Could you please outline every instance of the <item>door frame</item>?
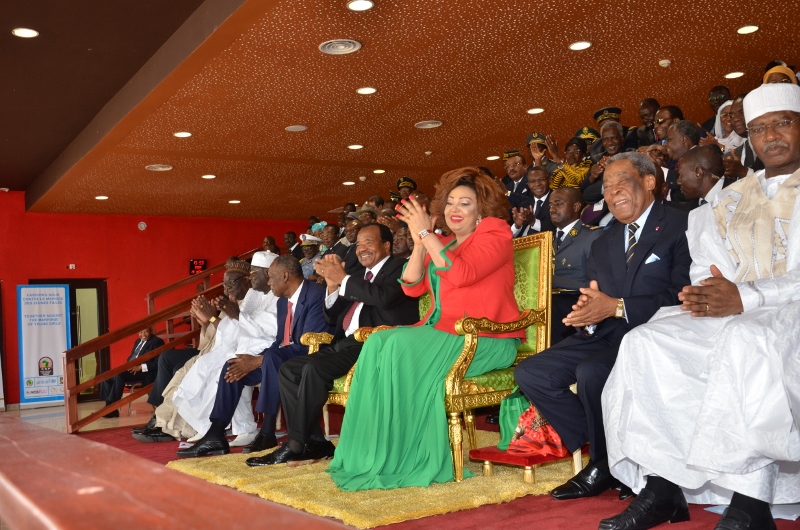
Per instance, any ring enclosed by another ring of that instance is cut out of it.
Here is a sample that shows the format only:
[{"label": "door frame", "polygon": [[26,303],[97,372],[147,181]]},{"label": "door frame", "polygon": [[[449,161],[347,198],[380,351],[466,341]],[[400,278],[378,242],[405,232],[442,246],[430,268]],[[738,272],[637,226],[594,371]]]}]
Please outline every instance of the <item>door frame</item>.
[{"label": "door frame", "polygon": [[[60,284],[69,286],[70,296],[69,320],[70,324],[70,335],[73,346],[78,346],[77,305],[75,289],[96,289],[98,294],[98,336],[109,332],[107,279],[79,278],[49,278],[47,279],[29,279],[28,285],[49,284]],[[106,347],[96,351],[97,370],[96,375],[110,370],[110,348]],[[81,392],[78,396],[78,402],[95,401],[100,399],[99,386],[91,388],[91,392]],[[79,380],[76,365],[76,380]]]}]

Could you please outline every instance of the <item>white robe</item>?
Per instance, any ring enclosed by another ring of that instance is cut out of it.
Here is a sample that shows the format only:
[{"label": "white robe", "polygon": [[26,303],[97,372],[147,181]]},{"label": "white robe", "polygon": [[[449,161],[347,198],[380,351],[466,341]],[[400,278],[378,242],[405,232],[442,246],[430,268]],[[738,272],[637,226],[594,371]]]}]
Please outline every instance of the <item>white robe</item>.
[{"label": "white robe", "polygon": [[[787,274],[774,278],[754,280],[765,299],[745,283],[738,284],[745,312],[725,318],[693,317],[676,307],[663,308],[649,322],[630,331],[623,340],[616,363],[605,386],[602,403],[611,473],[637,492],[645,485],[646,475],[655,474],[681,486],[690,503],[728,504],[733,491],[775,504],[800,502],[800,285],[800,195],[795,202],[786,243]],[[719,234],[711,205],[703,205],[690,213],[687,237],[692,258],[691,277],[693,285],[710,276],[709,267],[714,263],[728,280],[735,277],[736,266]],[[759,178],[765,192],[767,185],[761,173],[747,178]],[[722,190],[713,205],[730,192]]]},{"label": "white robe", "polygon": [[[277,297],[270,292],[266,294],[250,289],[240,304],[240,314],[238,320],[226,318],[220,321],[217,331],[217,337],[214,348],[204,355],[200,356],[187,373],[173,397],[173,401],[181,417],[199,433],[207,433],[211,423],[209,417],[214,406],[220,374],[229,359],[235,358],[237,354],[245,354],[256,355],[275,342],[277,333]],[[233,435],[253,433],[257,430],[257,424],[254,418],[252,408],[252,395],[254,386],[246,386],[238,403],[231,424]]]}]

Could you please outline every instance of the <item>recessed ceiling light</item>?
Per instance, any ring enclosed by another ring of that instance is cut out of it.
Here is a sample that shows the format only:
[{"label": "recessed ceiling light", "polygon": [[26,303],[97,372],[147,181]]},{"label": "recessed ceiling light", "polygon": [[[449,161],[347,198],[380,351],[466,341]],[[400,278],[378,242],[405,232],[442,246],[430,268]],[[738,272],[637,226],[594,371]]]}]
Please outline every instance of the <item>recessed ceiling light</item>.
[{"label": "recessed ceiling light", "polygon": [[321,43],[318,48],[323,53],[333,55],[341,55],[353,53],[361,49],[362,45],[360,42],[349,39],[335,39]]},{"label": "recessed ceiling light", "polygon": [[347,3],[348,9],[355,11],[365,11],[371,9],[375,4],[370,0],[352,0]]},{"label": "recessed ceiling light", "polygon": [[486,159],[491,161],[496,160],[498,160],[500,157],[496,155],[494,155],[486,157]]},{"label": "recessed ceiling light", "polygon": [[31,38],[39,36],[39,32],[35,30],[27,28],[16,28],[12,30],[12,34],[18,37],[25,38]]},{"label": "recessed ceiling light", "polygon": [[357,93],[360,94],[364,95],[373,94],[378,91],[376,90],[378,89],[371,87],[361,87],[356,90]]},{"label": "recessed ceiling light", "polygon": [[102,195],[101,195],[97,196],[95,196],[95,199],[101,201],[106,200],[110,197]]},{"label": "recessed ceiling light", "polygon": [[353,145],[348,145],[348,149],[355,150],[362,149],[363,147],[363,145],[355,144],[351,144]]},{"label": "recessed ceiling light", "polygon": [[442,125],[442,122],[437,120],[428,120],[415,123],[415,127],[421,129],[430,129],[438,127]]},{"label": "recessed ceiling light", "polygon": [[742,34],[750,34],[755,32],[759,30],[759,27],[754,25],[747,25],[737,29],[737,33]]},{"label": "recessed ceiling light", "polygon": [[542,108],[532,108],[525,111],[529,114],[538,114],[544,112],[544,109]]},{"label": "recessed ceiling light", "polygon": [[151,165],[146,166],[146,170],[157,172],[169,171],[173,169],[174,168],[170,165],[166,164],[153,164]]},{"label": "recessed ceiling light", "polygon": [[181,131],[173,133],[173,136],[180,138],[184,138],[191,137],[193,133],[186,131]]},{"label": "recessed ceiling light", "polygon": [[228,202],[231,204],[240,204],[241,201],[239,200],[229,200]]},{"label": "recessed ceiling light", "polygon": [[202,178],[205,179],[212,179],[216,178],[216,175],[210,174],[205,174],[207,175],[202,175],[201,179]]},{"label": "recessed ceiling light", "polygon": [[743,76],[745,74],[742,72],[733,72],[726,74],[724,77],[728,79],[733,79],[738,78]]},{"label": "recessed ceiling light", "polygon": [[285,128],[285,131],[290,132],[302,132],[308,129],[308,127],[304,125],[290,125]]},{"label": "recessed ceiling light", "polygon": [[385,170],[381,169],[376,169],[372,172],[375,174],[381,174],[385,173]]},{"label": "recessed ceiling light", "polygon": [[346,186],[350,186],[355,185],[355,182],[351,181],[345,181],[341,183]]},{"label": "recessed ceiling light", "polygon": [[585,41],[579,41],[573,43],[569,45],[569,49],[576,51],[585,50],[592,46],[591,42]]},{"label": "recessed ceiling light", "polygon": [[426,151],[423,153],[427,156],[429,156],[433,154],[433,152],[431,151]]}]

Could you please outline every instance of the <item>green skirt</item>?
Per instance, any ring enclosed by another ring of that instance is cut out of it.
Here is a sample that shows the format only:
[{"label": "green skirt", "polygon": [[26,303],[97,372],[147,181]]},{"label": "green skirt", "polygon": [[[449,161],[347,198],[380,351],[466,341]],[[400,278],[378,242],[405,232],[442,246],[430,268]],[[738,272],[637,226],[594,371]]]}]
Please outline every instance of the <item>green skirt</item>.
[{"label": "green skirt", "polygon": [[[401,327],[372,334],[365,344],[358,361],[349,396],[340,439],[328,472],[339,488],[348,491],[380,488],[385,489],[414,486],[427,486],[434,482],[446,482],[454,479],[450,453],[447,418],[444,407],[444,379],[464,346],[464,337],[440,331],[428,325],[414,327]],[[481,338],[473,361],[466,375],[472,376],[512,366],[516,355],[517,339]]]}]

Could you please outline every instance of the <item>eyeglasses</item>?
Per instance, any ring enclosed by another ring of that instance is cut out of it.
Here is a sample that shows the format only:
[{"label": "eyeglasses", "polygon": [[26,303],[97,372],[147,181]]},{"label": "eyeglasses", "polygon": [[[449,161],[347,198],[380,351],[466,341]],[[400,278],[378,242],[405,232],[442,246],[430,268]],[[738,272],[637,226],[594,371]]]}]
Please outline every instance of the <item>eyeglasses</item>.
[{"label": "eyeglasses", "polygon": [[578,155],[583,154],[581,150],[577,150],[577,149],[575,150],[569,150],[565,151],[565,154],[568,155]]},{"label": "eyeglasses", "polygon": [[725,95],[715,95],[717,96],[712,96],[708,98],[709,102],[712,103],[719,101],[723,101],[727,98],[726,97]]},{"label": "eyeglasses", "polygon": [[223,286],[230,287],[235,287],[238,282],[242,280],[245,276],[241,276],[235,280],[231,281],[225,280],[222,282]]},{"label": "eyeglasses", "polygon": [[732,118],[733,116],[733,114],[731,113],[721,113],[720,116],[720,118]]},{"label": "eyeglasses", "polygon": [[661,118],[654,120],[654,123],[659,124],[665,123],[664,122],[673,119],[671,118]]},{"label": "eyeglasses", "polygon": [[505,166],[507,168],[514,167],[523,166],[523,163],[519,162],[516,162],[512,163],[506,163]]},{"label": "eyeglasses", "polygon": [[768,129],[772,129],[777,134],[783,134],[789,131],[792,124],[800,119],[800,116],[792,120],[782,120],[771,125],[756,126],[747,128],[748,133],[751,138],[756,138],[764,136],[766,134]]}]

